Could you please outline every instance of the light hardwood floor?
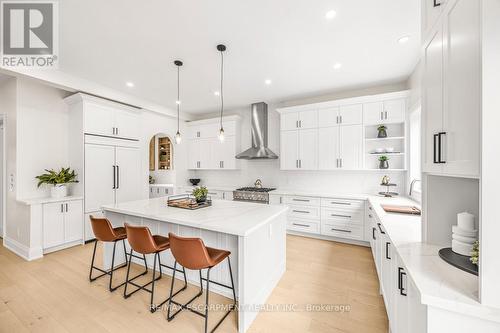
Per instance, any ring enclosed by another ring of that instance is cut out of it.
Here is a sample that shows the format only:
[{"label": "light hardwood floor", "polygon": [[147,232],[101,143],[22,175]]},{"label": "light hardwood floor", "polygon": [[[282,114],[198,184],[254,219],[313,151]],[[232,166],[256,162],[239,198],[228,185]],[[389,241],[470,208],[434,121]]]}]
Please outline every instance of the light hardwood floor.
[{"label": "light hardwood floor", "polygon": [[[93,283],[88,283],[88,270],[93,244],[87,244],[47,255],[42,259],[28,263],[0,245],[0,332],[177,332],[181,333],[202,332],[203,318],[184,311],[168,324],[165,318],[165,310],[153,314],[149,313],[149,294],[140,291],[127,299],[123,299],[121,288],[111,294],[107,289],[108,278],[100,279]],[[271,332],[388,332],[388,324],[383,301],[378,292],[379,287],[374,265],[369,248],[288,235],[287,240],[287,271],[268,300],[268,304],[297,304],[298,311],[261,312],[249,330],[250,333]],[[301,311],[306,304],[333,304],[350,306],[350,311]],[[166,298],[170,285],[168,276],[164,276],[157,284],[157,299]],[[232,313],[216,332],[236,332],[236,316]],[[228,299],[211,293],[211,303],[229,303]],[[186,300],[198,290],[191,285],[179,300]],[[125,270],[116,275],[116,281],[123,281]],[[210,317],[214,322],[223,314],[214,312]]]}]

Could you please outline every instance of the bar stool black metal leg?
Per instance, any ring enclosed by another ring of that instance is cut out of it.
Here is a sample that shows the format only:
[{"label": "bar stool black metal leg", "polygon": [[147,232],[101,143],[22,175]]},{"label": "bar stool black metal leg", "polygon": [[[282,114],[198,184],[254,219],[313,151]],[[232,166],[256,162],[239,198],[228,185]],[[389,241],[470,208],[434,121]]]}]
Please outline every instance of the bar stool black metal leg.
[{"label": "bar stool black metal leg", "polygon": [[89,276],[89,281],[91,282],[97,279],[98,278],[92,278],[92,272],[93,272],[95,256],[97,244],[98,241],[96,240],[95,239],[93,253],[92,258],[90,271]]},{"label": "bar stool black metal leg", "polygon": [[230,275],[231,284],[233,295],[234,302],[234,306],[236,306],[236,295],[235,290],[233,277],[231,264],[229,255],[227,258],[228,262],[229,269]]},{"label": "bar stool black metal leg", "polygon": [[124,291],[124,295],[123,293],[124,298],[128,298],[130,296],[128,295],[127,297],[127,290],[129,278],[130,273],[131,261],[132,256],[133,252],[133,250],[131,249],[129,257],[127,271],[125,284]]},{"label": "bar stool black metal leg", "polygon": [[[174,282],[175,278],[177,263],[177,261],[174,262],[174,266],[173,273],[171,283],[170,292],[168,300],[167,317],[167,321],[169,321],[169,322],[174,318],[175,314],[172,316],[170,316],[172,302]],[[178,313],[179,311],[175,312]]]},{"label": "bar stool black metal leg", "polygon": [[[158,253],[155,253],[154,256],[154,263],[152,273],[153,271],[152,280],[151,292],[150,303],[150,309],[151,313],[154,313],[156,310],[157,309],[153,302],[154,300],[154,294],[155,280],[156,264]],[[160,279],[161,277],[161,272],[160,274]]]},{"label": "bar stool black metal leg", "polygon": [[114,268],[114,264],[116,248],[116,242],[113,242],[113,249],[111,265],[110,273],[109,286],[109,290],[111,291],[115,290],[112,287],[112,281]]},{"label": "bar stool black metal leg", "polygon": [[210,278],[209,280],[210,272],[210,268],[208,268],[207,271],[207,277],[206,296],[205,315],[205,327],[204,332],[207,333],[208,327],[208,319],[209,301],[209,290]]}]

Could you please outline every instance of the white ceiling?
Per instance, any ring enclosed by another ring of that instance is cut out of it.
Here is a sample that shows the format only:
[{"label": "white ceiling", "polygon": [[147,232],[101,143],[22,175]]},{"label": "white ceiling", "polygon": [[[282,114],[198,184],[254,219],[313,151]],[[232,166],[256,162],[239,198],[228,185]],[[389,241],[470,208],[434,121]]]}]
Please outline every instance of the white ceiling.
[{"label": "white ceiling", "polygon": [[[277,102],[289,99],[371,84],[394,82],[406,79],[418,61],[420,38],[420,2],[413,0],[224,0],[151,0],[147,1],[127,0],[60,0],[60,69],[64,72],[175,109],[176,91],[176,69],[172,62],[176,59],[184,61],[181,76],[182,110],[194,113],[213,111],[219,107],[219,101],[213,92],[218,89],[219,71],[219,55],[216,49],[217,43],[225,43],[228,48],[225,57],[225,99],[227,108],[244,106],[256,101]],[[324,13],[334,9],[338,15],[332,20],[327,20]],[[408,43],[401,45],[396,40],[405,35],[411,36]],[[136,86],[131,89],[124,84],[131,80]],[[334,63],[342,63],[342,67],[336,71],[333,67]],[[265,85],[265,79],[272,79],[272,85]]]}]

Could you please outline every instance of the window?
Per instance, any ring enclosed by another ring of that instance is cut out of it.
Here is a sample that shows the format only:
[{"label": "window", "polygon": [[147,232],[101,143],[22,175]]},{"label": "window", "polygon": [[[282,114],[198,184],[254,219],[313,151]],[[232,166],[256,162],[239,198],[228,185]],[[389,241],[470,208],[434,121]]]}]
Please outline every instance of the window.
[{"label": "window", "polygon": [[410,112],[409,121],[409,185],[409,189],[413,181],[413,186],[411,196],[411,198],[421,203],[421,178],[422,180],[421,171],[421,107],[419,106]]}]

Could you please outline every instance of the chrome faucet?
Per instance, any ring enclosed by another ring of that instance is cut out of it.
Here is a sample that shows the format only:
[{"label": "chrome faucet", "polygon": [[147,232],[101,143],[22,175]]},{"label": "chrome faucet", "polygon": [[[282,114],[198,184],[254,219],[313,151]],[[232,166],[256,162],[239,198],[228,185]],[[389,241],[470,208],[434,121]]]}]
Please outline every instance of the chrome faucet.
[{"label": "chrome faucet", "polygon": [[413,179],[410,185],[409,196],[411,197],[413,191],[414,185],[417,182],[421,182],[421,180],[419,179]]},{"label": "chrome faucet", "polygon": [[258,188],[262,188],[262,181],[259,179],[257,179],[254,184],[255,187]]}]

